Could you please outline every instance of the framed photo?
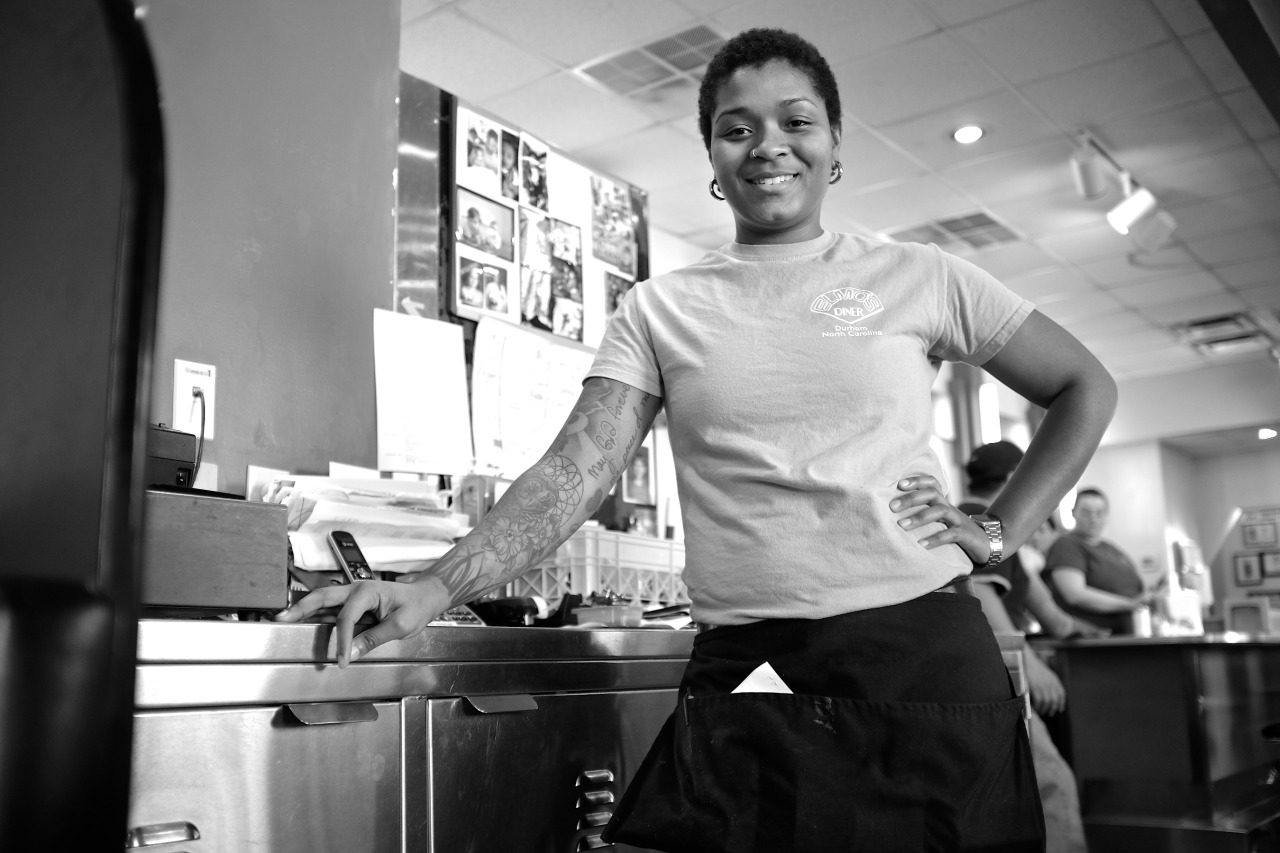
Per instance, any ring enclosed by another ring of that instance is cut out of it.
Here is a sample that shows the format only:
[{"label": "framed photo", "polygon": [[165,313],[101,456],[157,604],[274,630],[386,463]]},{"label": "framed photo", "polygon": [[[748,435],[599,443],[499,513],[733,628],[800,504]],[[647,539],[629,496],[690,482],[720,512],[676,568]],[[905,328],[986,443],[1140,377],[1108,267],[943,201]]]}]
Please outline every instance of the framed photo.
[{"label": "framed photo", "polygon": [[512,267],[482,253],[459,246],[456,254],[452,307],[452,313],[458,316],[477,320],[484,316],[494,316],[510,321],[519,320],[519,282]]},{"label": "framed photo", "polygon": [[1265,578],[1280,577],[1280,552],[1273,551],[1262,554],[1262,573]]},{"label": "framed photo", "polygon": [[656,538],[658,537],[656,508],[646,507],[634,509],[631,516],[629,532]]},{"label": "framed photo", "polygon": [[596,175],[591,175],[593,256],[616,267],[624,273],[635,274],[636,244],[634,224],[632,220],[632,203],[629,187]]},{"label": "framed photo", "polygon": [[635,456],[623,476],[622,485],[622,500],[627,503],[645,506],[656,507],[656,493],[652,438],[647,438],[638,449]]},{"label": "framed photo", "polygon": [[458,243],[498,257],[509,262],[515,262],[515,210],[463,188],[459,187],[457,192],[456,217],[458,223],[455,236]]},{"label": "framed photo", "polygon": [[605,272],[605,313],[607,318],[615,312],[619,303],[629,290],[634,286],[635,282],[609,272]]},{"label": "framed photo", "polygon": [[1280,543],[1278,538],[1277,525],[1275,521],[1258,523],[1244,524],[1242,528],[1244,547],[1257,548],[1275,546]]},{"label": "framed photo", "polygon": [[519,203],[545,212],[548,208],[547,162],[547,146],[536,138],[522,133],[520,137],[519,164],[520,162]]},{"label": "framed photo", "polygon": [[517,137],[515,132],[494,121],[459,104],[457,110],[455,124],[455,146],[456,182],[481,193],[496,197],[502,192],[504,164],[504,139]]},{"label": "framed photo", "polygon": [[1260,585],[1262,581],[1261,554],[1235,554],[1234,562],[1236,580],[1237,586],[1251,586]]}]

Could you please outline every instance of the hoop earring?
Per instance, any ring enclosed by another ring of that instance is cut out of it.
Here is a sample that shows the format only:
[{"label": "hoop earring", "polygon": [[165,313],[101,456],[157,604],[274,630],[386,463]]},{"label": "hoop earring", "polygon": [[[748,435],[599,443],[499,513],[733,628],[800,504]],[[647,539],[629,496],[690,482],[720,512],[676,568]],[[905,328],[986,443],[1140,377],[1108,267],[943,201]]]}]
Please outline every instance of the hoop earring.
[{"label": "hoop earring", "polygon": [[834,162],[831,173],[833,174],[828,183],[833,185],[839,182],[843,176],[843,164],[838,160]]},{"label": "hoop earring", "polygon": [[724,201],[725,197],[715,178],[713,178],[709,185],[709,191],[712,197],[718,200]]}]

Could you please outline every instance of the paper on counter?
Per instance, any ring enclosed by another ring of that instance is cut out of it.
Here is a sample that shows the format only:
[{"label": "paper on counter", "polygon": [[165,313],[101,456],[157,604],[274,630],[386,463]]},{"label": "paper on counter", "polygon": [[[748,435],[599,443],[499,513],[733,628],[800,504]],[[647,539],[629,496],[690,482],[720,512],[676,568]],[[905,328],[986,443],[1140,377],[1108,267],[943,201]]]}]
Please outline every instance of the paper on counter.
[{"label": "paper on counter", "polygon": [[473,456],[462,326],[383,310],[374,310],[374,327],[378,468],[383,471],[452,474],[468,472],[473,464]]},{"label": "paper on counter", "polygon": [[793,693],[768,662],[764,662],[751,672],[731,693],[770,693],[789,694]]}]

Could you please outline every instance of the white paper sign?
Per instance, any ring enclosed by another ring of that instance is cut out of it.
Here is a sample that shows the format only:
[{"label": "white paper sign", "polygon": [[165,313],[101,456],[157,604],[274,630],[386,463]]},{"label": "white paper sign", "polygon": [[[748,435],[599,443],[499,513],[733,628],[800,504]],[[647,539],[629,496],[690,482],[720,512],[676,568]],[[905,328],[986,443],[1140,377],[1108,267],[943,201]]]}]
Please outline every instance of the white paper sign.
[{"label": "white paper sign", "polygon": [[455,474],[469,471],[473,460],[462,327],[458,325],[375,309],[374,320],[376,404],[378,440],[378,468],[383,471]]}]

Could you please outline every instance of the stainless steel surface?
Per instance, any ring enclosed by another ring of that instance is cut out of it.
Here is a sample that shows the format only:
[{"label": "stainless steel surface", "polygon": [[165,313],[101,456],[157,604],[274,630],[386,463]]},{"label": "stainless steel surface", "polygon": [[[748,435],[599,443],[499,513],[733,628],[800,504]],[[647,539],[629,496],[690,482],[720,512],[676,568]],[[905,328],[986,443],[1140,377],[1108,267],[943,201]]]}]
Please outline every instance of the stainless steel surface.
[{"label": "stainless steel surface", "polygon": [[[695,632],[660,628],[555,629],[549,628],[465,628],[452,626],[428,628],[412,640],[392,642],[376,649],[360,662],[401,661],[473,661],[573,659],[688,658]],[[137,656],[140,663],[212,662],[322,662],[334,660],[334,631],[332,625],[171,619],[144,619],[139,623]]]},{"label": "stainless steel surface", "polygon": [[163,847],[168,851],[180,849],[198,853],[241,853],[249,849],[274,853],[326,850],[397,853],[402,850],[401,792],[401,716],[399,702],[378,703],[376,721],[334,726],[304,726],[277,707],[190,711],[144,712],[135,715],[133,771],[128,825],[136,838],[155,838],[154,827],[177,823],[198,827],[199,840]]},{"label": "stainless steel surface", "polygon": [[199,840],[201,836],[197,827],[185,820],[165,823],[134,827],[127,830],[125,847],[130,849],[148,847],[178,842],[183,842]]},{"label": "stainless steel surface", "polygon": [[357,663],[342,671],[332,663],[250,665],[243,663],[138,665],[134,705],[140,709],[370,700],[419,696],[443,696],[637,689],[675,686],[679,681],[685,665],[681,660],[660,659],[656,660],[408,663]]},{"label": "stainless steel surface", "polygon": [[477,714],[464,699],[430,700],[431,760],[428,797],[432,810],[430,847],[416,848],[411,837],[409,848],[442,851],[571,851],[596,845],[602,827],[612,814],[614,800],[624,790],[675,703],[675,689],[538,696],[537,710],[497,715]]},{"label": "stainless steel surface", "polygon": [[1280,817],[1280,789],[1272,755],[1260,732],[1264,724],[1280,719],[1280,645],[1272,638],[1217,637],[1127,638],[1049,644],[1070,698],[1068,716],[1070,731],[1069,757],[1081,788],[1082,811],[1094,851],[1146,849],[1151,851],[1250,850],[1253,837],[1269,838],[1262,830]]}]

